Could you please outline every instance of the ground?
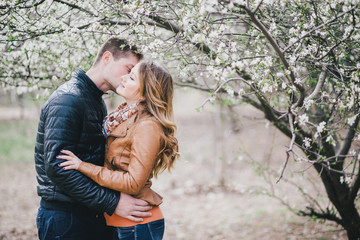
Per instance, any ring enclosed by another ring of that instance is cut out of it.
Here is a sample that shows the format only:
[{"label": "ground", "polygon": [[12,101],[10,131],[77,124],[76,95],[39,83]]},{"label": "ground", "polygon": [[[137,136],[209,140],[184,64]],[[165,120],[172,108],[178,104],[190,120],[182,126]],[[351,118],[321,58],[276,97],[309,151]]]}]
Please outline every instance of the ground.
[{"label": "ground", "polygon": [[[239,119],[235,122],[239,129],[235,132],[230,130],[232,125],[227,121],[221,126],[217,106],[208,107],[202,112],[195,111],[195,107],[200,106],[205,96],[193,96],[186,92],[179,92],[175,104],[181,159],[170,174],[166,172],[160,175],[159,179],[154,180],[154,190],[164,197],[164,202],[161,206],[166,219],[166,231],[164,239],[175,240],[202,239],[235,239],[253,240],[258,239],[316,239],[320,240],[331,239],[346,240],[346,233],[337,226],[329,222],[322,222],[303,217],[297,216],[278,200],[265,194],[267,189],[271,189],[283,200],[296,209],[304,209],[307,204],[293,185],[289,184],[284,180],[292,180],[318,197],[320,203],[329,204],[324,196],[322,184],[311,170],[307,170],[304,175],[298,176],[299,171],[308,167],[292,161],[286,170],[283,180],[276,184],[277,177],[269,173],[266,180],[260,176],[268,165],[277,172],[282,168],[285,158],[285,150],[289,140],[267,124],[260,113],[246,106],[236,109]],[[0,160],[0,240],[28,240],[37,239],[35,219],[40,200],[36,193],[36,175],[31,152],[25,152],[27,160],[23,161]],[[36,131],[36,123],[39,110],[28,108],[24,115],[29,123],[26,131],[33,138]],[[16,109],[9,115],[9,108],[0,108],[1,124],[10,124],[9,120],[20,116]],[[310,188],[305,179],[312,179],[313,183]]]},{"label": "ground", "polygon": [[[167,174],[154,183],[157,191],[163,195],[164,201],[162,207],[166,220],[166,230],[165,239],[200,239],[219,239],[243,239],[247,240],[264,239],[323,239],[346,239],[345,232],[328,223],[322,224],[306,218],[298,217],[291,213],[277,201],[268,197],[252,194],[248,192],[229,192],[219,189],[204,190],[198,185],[183,181],[183,176],[190,177],[185,172],[190,168],[189,172],[196,172],[196,168],[201,173],[202,166],[182,162],[178,167],[183,169],[183,173],[178,171],[172,175]],[[13,164],[1,166],[0,173],[0,240],[28,240],[37,239],[35,220],[39,199],[36,194],[36,188],[35,171],[32,163]]]}]

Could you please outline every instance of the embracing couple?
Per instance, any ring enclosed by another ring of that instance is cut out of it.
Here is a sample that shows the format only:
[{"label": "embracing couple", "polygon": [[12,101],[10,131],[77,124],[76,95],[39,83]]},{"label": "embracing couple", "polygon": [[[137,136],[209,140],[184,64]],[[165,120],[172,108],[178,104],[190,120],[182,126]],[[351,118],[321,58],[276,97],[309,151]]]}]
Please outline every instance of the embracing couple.
[{"label": "embracing couple", "polygon": [[[151,178],[163,170],[171,168],[178,157],[178,144],[174,134],[176,127],[172,119],[173,81],[171,76],[165,68],[155,63],[143,60],[143,55],[137,52],[136,46],[130,46],[124,39],[110,38],[101,48],[92,66],[87,72],[77,69],[71,79],[57,89],[50,97],[41,110],[35,149],[35,162],[38,182],[37,191],[41,199],[37,217],[38,239],[104,240],[109,239],[162,239],[165,226],[163,215],[159,206],[162,202],[162,197],[151,189]],[[115,111],[108,114],[101,95],[110,90],[122,96],[126,100]]]}]

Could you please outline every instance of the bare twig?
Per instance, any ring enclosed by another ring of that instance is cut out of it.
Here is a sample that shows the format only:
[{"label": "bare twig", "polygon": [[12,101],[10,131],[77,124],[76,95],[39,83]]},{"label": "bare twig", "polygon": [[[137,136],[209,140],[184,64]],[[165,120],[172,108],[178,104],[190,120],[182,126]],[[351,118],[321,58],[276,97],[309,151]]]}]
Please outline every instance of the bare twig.
[{"label": "bare twig", "polygon": [[[224,85],[230,82],[235,81],[242,81],[246,82],[246,80],[242,78],[232,78],[230,79],[229,79],[223,82],[217,87],[213,93],[213,94],[217,94],[222,88]],[[205,104],[211,100],[211,97],[208,98],[201,104],[199,108],[203,108]]]},{"label": "bare twig", "polygon": [[261,0],[253,12],[255,14],[256,13],[263,2],[263,0]]},{"label": "bare twig", "polygon": [[293,148],[294,142],[295,144],[296,135],[294,129],[293,120],[293,116],[290,112],[288,115],[290,130],[291,128],[292,139],[291,137],[291,142],[287,151],[286,150],[287,157],[283,167],[280,175],[276,182],[277,184],[281,179],[282,178],[290,156],[289,152],[291,152]]},{"label": "bare twig", "polygon": [[41,0],[41,1],[31,4],[32,5],[19,6],[20,4],[28,2],[28,1],[19,2],[18,0],[18,3],[13,5],[14,6],[8,5],[0,5],[0,9],[10,9],[15,7],[23,9],[26,8],[30,8],[35,7],[42,4],[42,3],[46,1],[45,0]]},{"label": "bare twig", "polygon": [[58,2],[60,3],[68,6],[72,8],[77,9],[88,14],[92,16],[96,16],[97,15],[92,12],[77,5],[70,3],[67,2],[62,0],[55,0],[53,1]]},{"label": "bare twig", "polygon": [[176,81],[175,84],[176,85],[184,87],[189,87],[195,89],[201,90],[204,91],[209,91],[213,89],[204,86],[193,84],[180,82]]}]

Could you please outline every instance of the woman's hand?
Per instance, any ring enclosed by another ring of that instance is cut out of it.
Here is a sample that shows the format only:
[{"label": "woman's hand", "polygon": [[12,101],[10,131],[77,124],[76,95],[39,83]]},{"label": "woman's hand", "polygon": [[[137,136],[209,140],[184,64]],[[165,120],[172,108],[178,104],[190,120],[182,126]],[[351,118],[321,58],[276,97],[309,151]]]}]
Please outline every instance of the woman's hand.
[{"label": "woman's hand", "polygon": [[68,160],[64,162],[58,165],[61,167],[65,167],[62,169],[67,170],[73,169],[77,170],[82,161],[75,155],[70,151],[66,150],[61,150],[60,152],[67,155],[59,155],[55,158],[61,159]]}]

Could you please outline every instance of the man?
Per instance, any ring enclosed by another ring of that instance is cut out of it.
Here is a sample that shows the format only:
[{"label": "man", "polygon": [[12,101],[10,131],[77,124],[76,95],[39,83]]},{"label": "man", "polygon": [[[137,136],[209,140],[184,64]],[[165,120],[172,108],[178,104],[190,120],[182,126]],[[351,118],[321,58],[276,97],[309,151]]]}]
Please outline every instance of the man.
[{"label": "man", "polygon": [[106,107],[101,96],[108,90],[115,91],[119,85],[121,77],[129,72],[143,56],[136,52],[136,47],[129,46],[126,41],[118,38],[111,38],[100,49],[93,65],[87,72],[77,69],[71,79],[56,90],[50,97],[43,107],[41,112],[35,148],[35,161],[38,184],[37,188],[38,194],[41,198],[37,219],[39,239],[60,239],[93,240],[111,239],[112,229],[106,226],[103,215],[105,211],[108,215],[116,214],[134,221],[141,222],[143,217],[147,217],[152,214],[147,212],[151,207],[144,201],[136,199],[126,194],[113,191],[102,187],[77,171],[64,171],[59,165],[61,160],[56,158],[62,149],[71,150],[83,160],[98,165],[103,165],[105,152],[105,139],[102,135],[101,128],[102,122],[106,114]]}]

